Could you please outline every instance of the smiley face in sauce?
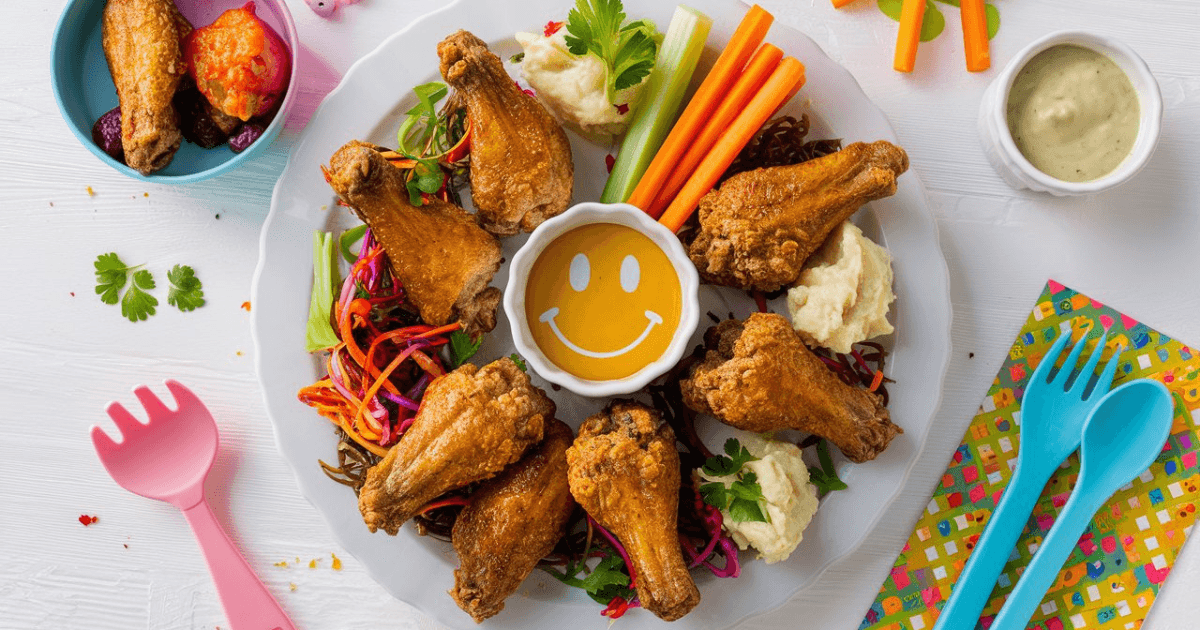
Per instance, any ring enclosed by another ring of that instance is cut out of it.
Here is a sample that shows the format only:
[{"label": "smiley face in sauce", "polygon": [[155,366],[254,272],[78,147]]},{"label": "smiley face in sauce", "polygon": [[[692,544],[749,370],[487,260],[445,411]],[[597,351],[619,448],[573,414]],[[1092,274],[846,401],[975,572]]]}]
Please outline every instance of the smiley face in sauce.
[{"label": "smiley face in sauce", "polygon": [[631,227],[612,223],[595,223],[574,228],[552,241],[540,254],[530,269],[525,299],[525,314],[535,343],[551,363],[580,378],[599,381],[620,379],[634,374],[664,355],[679,325],[682,295],[680,280],[669,258],[652,240]]}]

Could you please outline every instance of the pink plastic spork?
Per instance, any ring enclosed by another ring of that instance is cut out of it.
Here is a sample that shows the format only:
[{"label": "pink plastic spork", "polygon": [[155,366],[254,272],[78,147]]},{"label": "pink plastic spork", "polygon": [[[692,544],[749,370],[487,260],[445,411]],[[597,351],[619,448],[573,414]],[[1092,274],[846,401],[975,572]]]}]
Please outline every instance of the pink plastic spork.
[{"label": "pink plastic spork", "polygon": [[148,414],[149,424],[141,424],[121,403],[111,402],[106,410],[123,436],[123,441],[118,444],[96,425],[91,428],[92,441],[105,469],[120,486],[138,495],[171,503],[182,511],[200,544],[232,630],[295,630],[293,625],[229,539],[205,500],[203,485],[218,449],[219,439],[216,423],[204,404],[188,389],[177,381],[167,380],[165,384],[175,398],[179,409],[172,411],[146,386],[135,387],[134,393]]}]

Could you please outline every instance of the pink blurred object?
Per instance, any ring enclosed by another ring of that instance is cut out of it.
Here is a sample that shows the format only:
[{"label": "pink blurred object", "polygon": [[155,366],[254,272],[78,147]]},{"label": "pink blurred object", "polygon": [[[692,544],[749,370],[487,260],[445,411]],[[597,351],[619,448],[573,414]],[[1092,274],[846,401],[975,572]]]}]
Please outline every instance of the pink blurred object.
[{"label": "pink blurred object", "polygon": [[337,6],[342,5],[355,4],[360,0],[305,0],[312,10],[318,15],[322,17],[329,17],[334,13]]},{"label": "pink blurred object", "polygon": [[125,489],[142,496],[171,503],[182,511],[199,542],[225,611],[229,626],[234,630],[295,630],[293,625],[232,543],[212,512],[204,497],[204,481],[217,453],[219,438],[216,423],[204,404],[188,389],[175,380],[164,382],[179,407],[172,411],[145,385],[132,390],[149,417],[149,424],[141,424],[121,403],[111,402],[106,409],[123,437],[119,445],[97,426],[91,428],[92,441],[103,465],[113,479]]}]

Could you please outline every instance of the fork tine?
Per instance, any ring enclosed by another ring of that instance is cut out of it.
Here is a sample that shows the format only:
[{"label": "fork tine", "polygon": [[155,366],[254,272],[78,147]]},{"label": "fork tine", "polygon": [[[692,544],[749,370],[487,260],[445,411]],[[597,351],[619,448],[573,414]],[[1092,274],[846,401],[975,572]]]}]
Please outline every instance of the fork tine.
[{"label": "fork tine", "polygon": [[93,444],[95,449],[102,460],[107,460],[114,456],[120,447],[109,435],[98,426],[93,425],[90,432]]},{"label": "fork tine", "polygon": [[146,385],[141,385],[134,389],[134,394],[145,409],[151,421],[169,416],[171,412],[163,402]]},{"label": "fork tine", "polygon": [[1051,347],[1045,354],[1036,368],[1030,380],[1030,383],[1044,384],[1049,381],[1048,375],[1053,367],[1065,346],[1070,338],[1069,332],[1062,332]]},{"label": "fork tine", "polygon": [[177,410],[183,410],[186,408],[204,408],[203,402],[188,388],[179,382],[173,379],[167,379],[165,384],[177,403]]},{"label": "fork tine", "polygon": [[114,422],[122,435],[125,442],[146,426],[136,419],[124,406],[117,402],[111,402],[105,410],[109,416]]},{"label": "fork tine", "polygon": [[1073,347],[1070,354],[1059,371],[1058,370],[1051,384],[1062,385],[1066,389],[1067,380],[1074,371],[1080,357],[1086,345],[1087,338],[1091,331],[1091,327],[1081,338],[1079,342]]},{"label": "fork tine", "polygon": [[1107,331],[1105,331],[1097,341],[1095,348],[1084,367],[1075,378],[1071,385],[1071,389],[1072,393],[1080,394],[1081,399],[1086,399],[1084,392],[1095,373],[1096,367],[1103,352],[1105,343],[1107,338]]},{"label": "fork tine", "polygon": [[1119,346],[1105,367],[1095,386],[1087,395],[1089,397],[1094,393],[1099,393],[1102,395],[1108,392],[1111,387],[1115,372],[1118,366],[1120,357],[1125,350],[1124,346]]}]

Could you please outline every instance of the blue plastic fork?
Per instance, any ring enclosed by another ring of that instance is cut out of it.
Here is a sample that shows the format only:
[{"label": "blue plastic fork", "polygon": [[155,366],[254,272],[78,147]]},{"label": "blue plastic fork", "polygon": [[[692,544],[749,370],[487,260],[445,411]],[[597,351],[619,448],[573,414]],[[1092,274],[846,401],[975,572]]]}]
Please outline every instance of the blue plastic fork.
[{"label": "blue plastic fork", "polygon": [[1094,386],[1088,387],[1104,348],[1107,332],[1102,335],[1084,368],[1073,379],[1069,379],[1086,344],[1090,329],[1075,346],[1061,368],[1052,377],[1051,372],[1071,336],[1069,331],[1062,332],[1031,375],[1022,400],[1019,444],[1016,468],[999,504],[991,516],[937,620],[934,630],[967,630],[975,627],[1002,570],[1047,482],[1054,471],[1080,445],[1084,420],[1111,386],[1121,351],[1114,353]]}]

